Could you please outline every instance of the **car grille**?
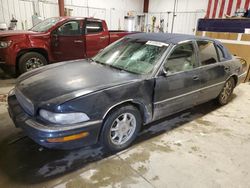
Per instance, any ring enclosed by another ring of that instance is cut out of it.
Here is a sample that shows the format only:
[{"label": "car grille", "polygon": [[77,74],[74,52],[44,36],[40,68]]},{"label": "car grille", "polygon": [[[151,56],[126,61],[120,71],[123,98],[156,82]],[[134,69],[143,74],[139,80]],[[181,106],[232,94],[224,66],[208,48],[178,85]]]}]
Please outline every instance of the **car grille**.
[{"label": "car grille", "polygon": [[34,107],[31,101],[24,96],[18,89],[15,89],[15,94],[18,101],[20,105],[24,110],[24,111],[30,115],[34,115]]}]

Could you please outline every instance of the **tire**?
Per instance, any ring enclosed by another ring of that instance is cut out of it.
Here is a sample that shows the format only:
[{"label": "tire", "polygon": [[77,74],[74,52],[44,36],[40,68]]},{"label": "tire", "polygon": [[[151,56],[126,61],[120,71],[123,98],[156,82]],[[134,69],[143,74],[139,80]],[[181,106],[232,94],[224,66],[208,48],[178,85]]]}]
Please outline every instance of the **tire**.
[{"label": "tire", "polygon": [[112,152],[116,152],[122,150],[126,148],[134,141],[137,136],[138,132],[140,131],[142,122],[141,115],[137,108],[129,105],[114,110],[109,114],[104,122],[100,140],[105,149]]},{"label": "tire", "polygon": [[47,65],[47,61],[45,57],[41,54],[36,52],[28,52],[21,56],[18,63],[19,69],[19,73],[21,73],[21,74],[35,69],[45,65]]},{"label": "tire", "polygon": [[224,105],[228,103],[230,101],[233,91],[235,87],[235,82],[233,78],[231,76],[231,78],[227,80],[224,86],[217,99],[217,100],[220,105]]}]

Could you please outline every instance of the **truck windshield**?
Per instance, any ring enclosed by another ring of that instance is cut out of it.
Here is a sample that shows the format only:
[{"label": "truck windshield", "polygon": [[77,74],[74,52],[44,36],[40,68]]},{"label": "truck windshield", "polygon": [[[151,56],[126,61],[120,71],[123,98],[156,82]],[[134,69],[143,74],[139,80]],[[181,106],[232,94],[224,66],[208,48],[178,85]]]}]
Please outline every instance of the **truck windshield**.
[{"label": "truck windshield", "polygon": [[148,74],[152,72],[157,62],[166,50],[169,45],[164,43],[153,41],[143,41],[136,39],[125,38],[117,42],[112,44],[96,55],[93,59],[95,62],[107,65],[112,67],[130,72],[137,74]]},{"label": "truck windshield", "polygon": [[47,19],[39,23],[29,30],[36,32],[45,32],[47,31],[53,26],[59,22],[60,18],[51,18]]}]

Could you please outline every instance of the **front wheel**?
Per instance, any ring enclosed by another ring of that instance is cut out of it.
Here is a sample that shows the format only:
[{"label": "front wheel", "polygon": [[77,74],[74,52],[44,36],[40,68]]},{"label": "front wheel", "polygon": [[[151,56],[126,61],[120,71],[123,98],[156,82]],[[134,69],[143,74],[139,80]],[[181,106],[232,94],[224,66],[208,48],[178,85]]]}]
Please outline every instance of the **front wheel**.
[{"label": "front wheel", "polygon": [[42,54],[35,52],[28,52],[21,56],[18,63],[19,63],[19,71],[21,74],[35,69],[43,66],[47,64],[47,60],[46,59]]},{"label": "front wheel", "polygon": [[101,139],[101,143],[104,147],[104,148],[109,150],[110,151],[119,151],[124,149],[128,147],[135,139],[140,129],[142,121],[140,112],[135,107],[131,106],[124,106],[116,110],[111,112],[108,116],[104,123],[103,132],[102,130]]},{"label": "front wheel", "polygon": [[231,97],[235,86],[235,82],[233,78],[232,77],[228,80],[227,80],[222,90],[217,99],[220,105],[224,105],[228,103]]}]

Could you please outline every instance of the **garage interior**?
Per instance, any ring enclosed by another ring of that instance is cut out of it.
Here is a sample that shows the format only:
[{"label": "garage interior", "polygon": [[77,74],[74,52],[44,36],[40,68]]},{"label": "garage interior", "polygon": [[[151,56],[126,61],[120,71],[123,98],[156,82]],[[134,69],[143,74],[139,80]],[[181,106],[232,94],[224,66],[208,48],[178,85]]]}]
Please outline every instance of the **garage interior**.
[{"label": "garage interior", "polygon": [[250,112],[247,107],[250,102],[249,68],[250,60],[250,16],[242,17],[250,7],[250,0],[167,0],[51,0],[0,0],[0,37],[10,30],[28,30],[38,23],[48,18],[61,16],[84,17],[100,19],[105,21],[109,30],[118,30],[134,32],[159,33],[175,33],[195,35],[201,37],[209,37],[221,41],[229,50],[231,54],[241,57],[246,65],[247,78],[235,90],[229,103],[224,106],[220,106],[213,100],[151,123],[144,128],[130,147],[120,152],[105,152],[100,144],[83,147],[78,149],[66,150],[49,149],[41,146],[28,137],[21,129],[17,129],[9,116],[7,98],[9,93],[15,86],[18,77],[9,74],[0,68],[0,187],[53,187],[57,188],[72,187],[94,188],[99,187],[183,187],[250,187],[249,161],[250,153]]}]

